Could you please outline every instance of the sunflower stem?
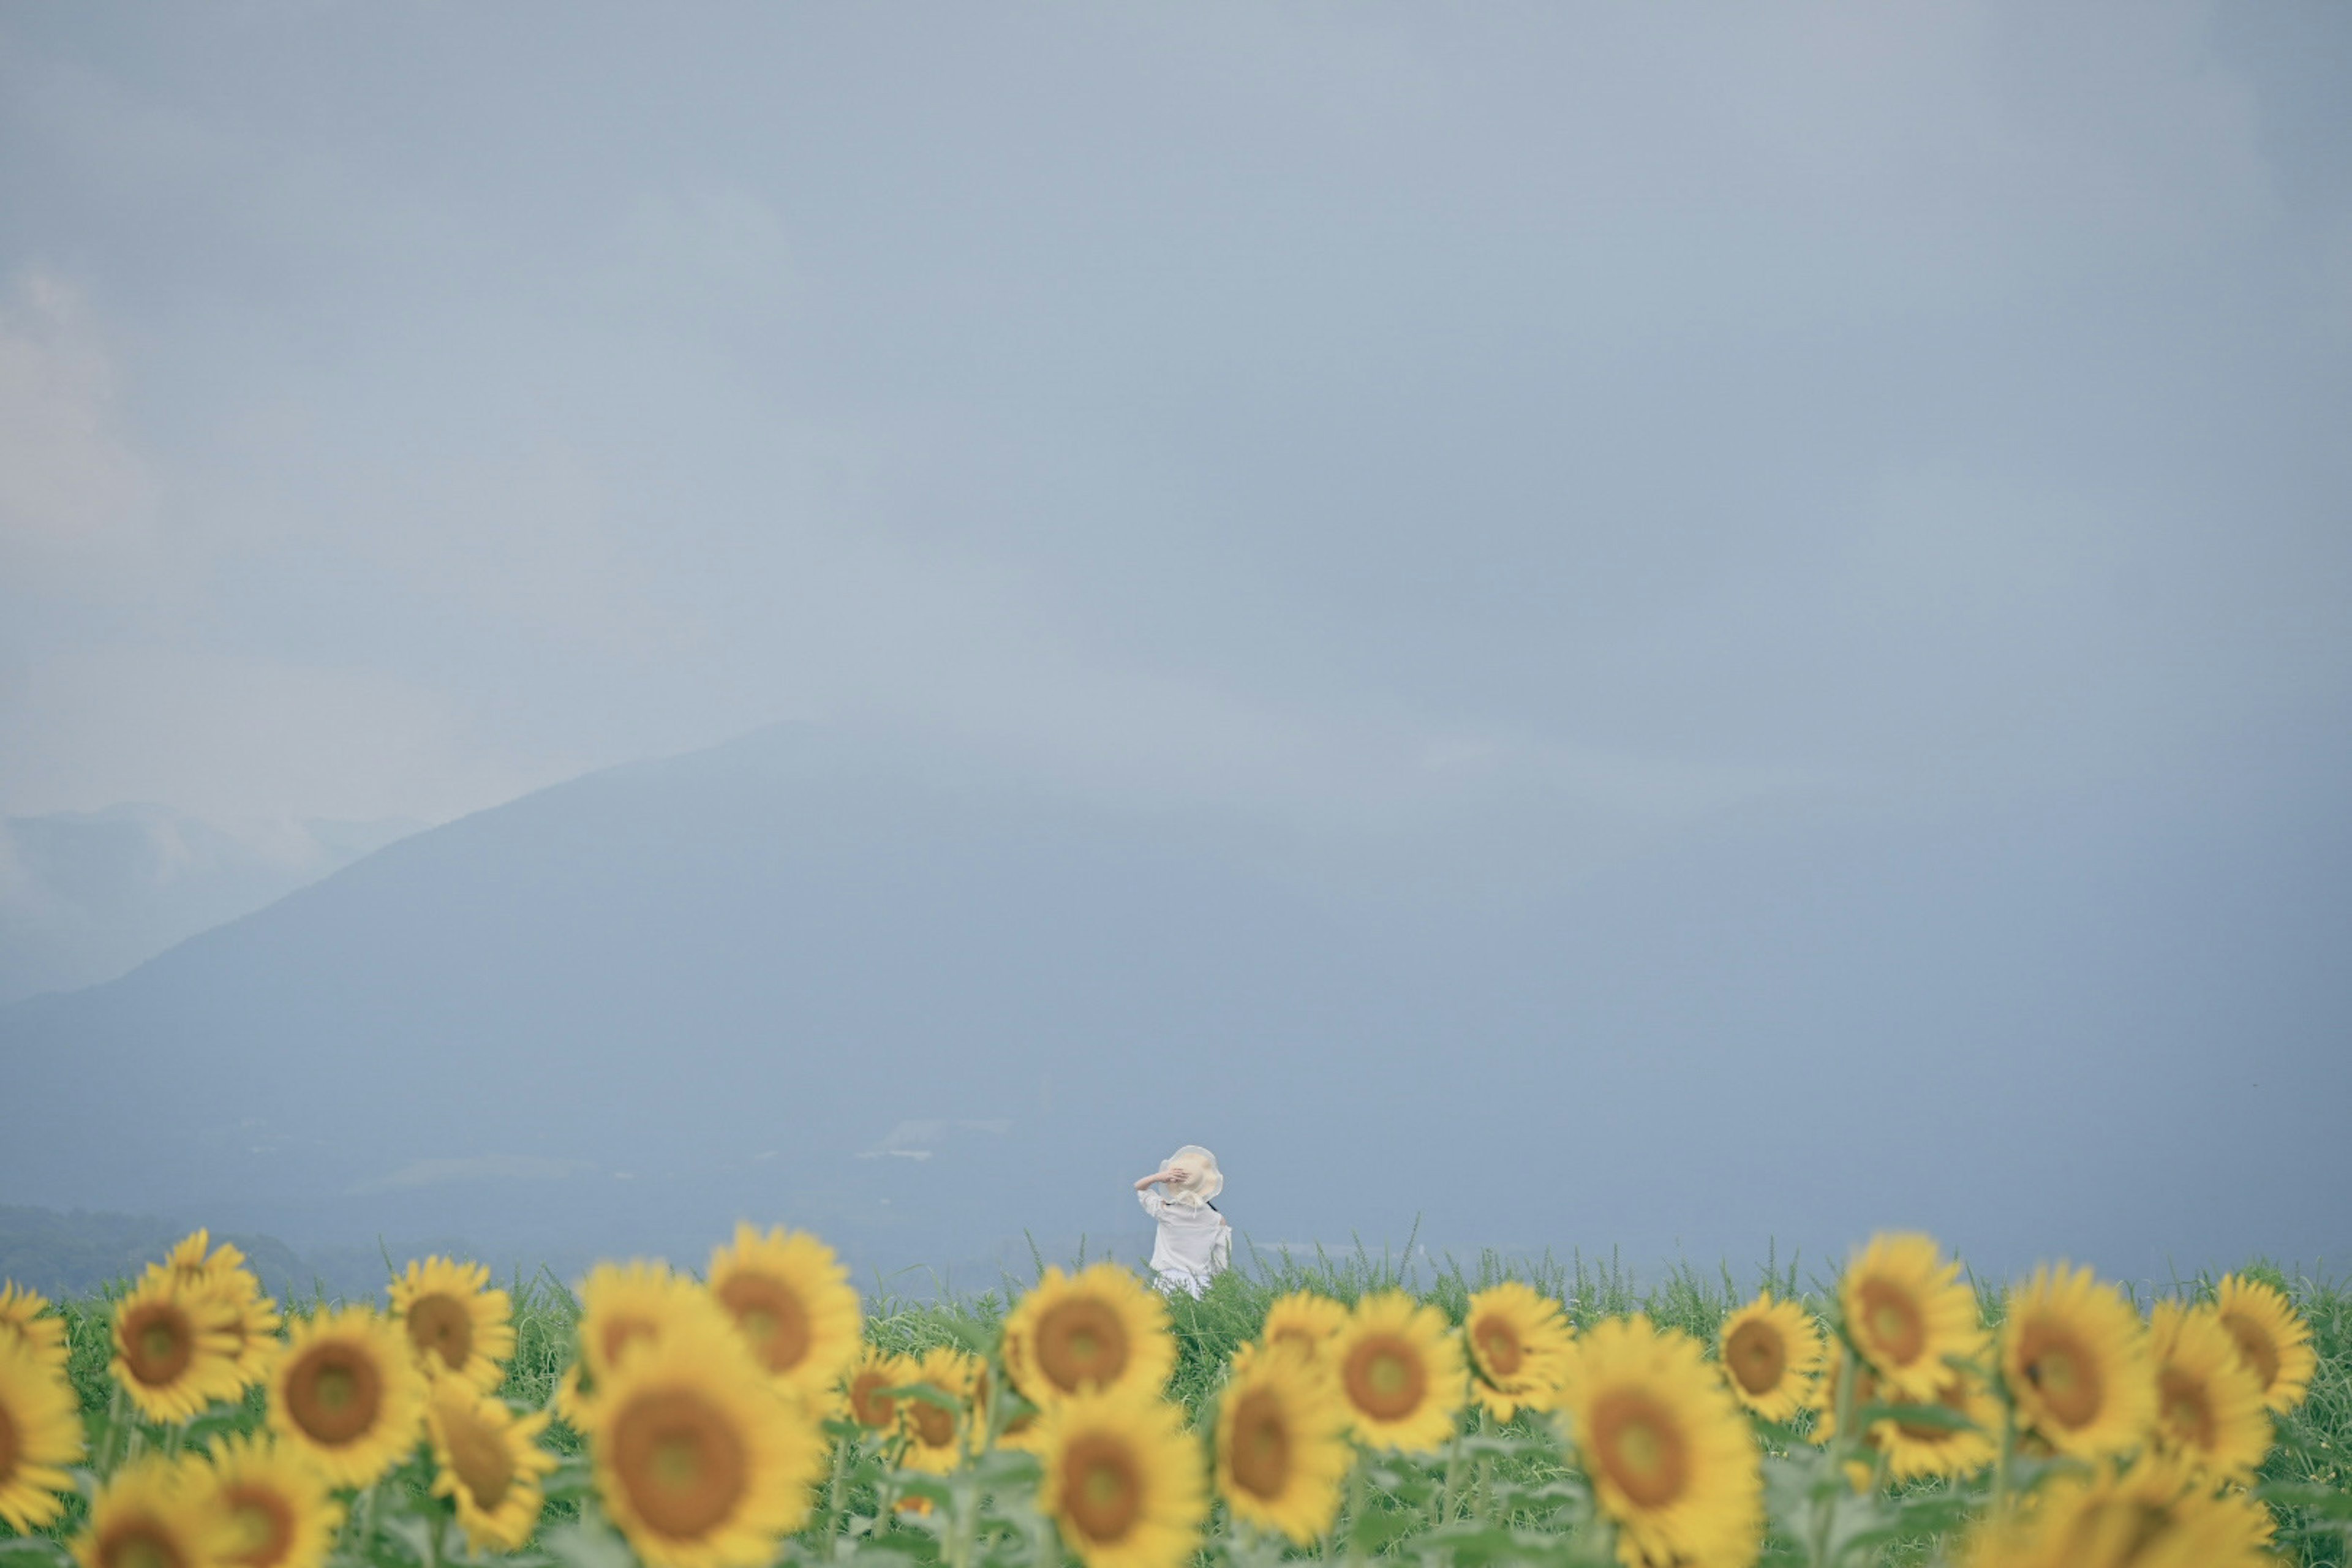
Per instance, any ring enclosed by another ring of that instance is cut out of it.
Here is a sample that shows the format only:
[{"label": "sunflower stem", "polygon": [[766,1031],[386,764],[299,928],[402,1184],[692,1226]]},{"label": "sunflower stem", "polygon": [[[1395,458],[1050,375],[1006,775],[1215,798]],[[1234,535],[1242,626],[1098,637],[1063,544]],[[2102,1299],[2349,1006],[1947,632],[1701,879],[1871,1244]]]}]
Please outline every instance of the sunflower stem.
[{"label": "sunflower stem", "polygon": [[126,1440],[126,1428],[128,1425],[128,1398],[123,1387],[118,1383],[112,1387],[108,1408],[107,1424],[96,1468],[102,1479],[110,1476],[121,1458]]},{"label": "sunflower stem", "polygon": [[821,1540],[825,1558],[829,1560],[838,1559],[839,1552],[842,1495],[852,1440],[843,1439],[835,1443],[832,1468],[828,1482]]},{"label": "sunflower stem", "polygon": [[1837,1509],[1847,1488],[1843,1465],[1857,1443],[1854,1428],[1860,1360],[1859,1352],[1850,1344],[1841,1347],[1836,1398],[1837,1427],[1827,1458],[1831,1482],[1816,1489],[1809,1559],[1815,1568],[1830,1568],[1829,1546]]},{"label": "sunflower stem", "polygon": [[444,1561],[445,1532],[448,1516],[439,1506],[434,1506],[428,1510],[427,1552],[425,1568],[440,1568]]}]

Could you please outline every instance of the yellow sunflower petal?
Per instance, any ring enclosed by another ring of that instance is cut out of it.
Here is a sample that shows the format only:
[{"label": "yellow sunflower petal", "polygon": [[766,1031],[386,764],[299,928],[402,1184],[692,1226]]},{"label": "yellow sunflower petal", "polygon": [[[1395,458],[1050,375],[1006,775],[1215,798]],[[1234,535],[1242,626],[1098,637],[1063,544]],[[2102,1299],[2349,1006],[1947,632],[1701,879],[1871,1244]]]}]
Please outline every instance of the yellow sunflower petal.
[{"label": "yellow sunflower petal", "polygon": [[2317,1365],[2309,1326],[2277,1288],[2242,1275],[2225,1276],[2218,1286],[2214,1310],[2238,1346],[2241,1355],[2260,1381],[2267,1407],[2279,1414],[2289,1412],[2303,1401]]},{"label": "yellow sunflower petal", "polygon": [[54,1521],[63,1510],[63,1495],[72,1490],[74,1482],[66,1468],[83,1456],[83,1433],[78,1402],[62,1369],[46,1352],[26,1339],[0,1339],[0,1518],[19,1533],[29,1533]]},{"label": "yellow sunflower petal", "polygon": [[1618,1527],[1622,1557],[1629,1563],[1750,1563],[1759,1547],[1763,1522],[1760,1458],[1748,1420],[1694,1339],[1672,1331],[1661,1331],[1639,1315],[1604,1321],[1581,1336],[1560,1407],[1563,1427],[1600,1510]]},{"label": "yellow sunflower petal", "polygon": [[[1931,1476],[1957,1478],[1979,1472],[1995,1459],[2004,1413],[1982,1374],[1970,1368],[1947,1368],[1947,1380],[1933,1401],[1899,1401],[1905,1404],[1937,1404],[1969,1423],[1958,1427],[1921,1419],[1886,1419],[1872,1423],[1864,1439],[1868,1447],[1886,1454],[1888,1478],[1898,1482]],[[1858,1379],[1853,1397],[1856,1407],[1889,1398],[1868,1366],[1858,1367],[1840,1345],[1827,1352],[1828,1372],[1814,1390],[1816,1422],[1811,1436],[1815,1443],[1829,1443],[1838,1431],[1837,1410],[1843,1381],[1850,1373]]]},{"label": "yellow sunflower petal", "polygon": [[1301,1546],[1328,1532],[1334,1520],[1343,1482],[1355,1459],[1347,1436],[1350,1415],[1321,1366],[1292,1353],[1278,1352],[1238,1356],[1219,1402],[1214,1437],[1216,1486],[1234,1516],[1259,1530],[1278,1533]]},{"label": "yellow sunflower petal", "polygon": [[459,1526],[471,1544],[483,1551],[515,1552],[527,1543],[537,1527],[543,1502],[542,1478],[555,1468],[556,1458],[536,1443],[551,1418],[545,1411],[519,1417],[501,1401],[479,1390],[467,1378],[450,1376],[434,1384],[425,1412],[436,1465],[433,1494],[452,1499]]},{"label": "yellow sunflower petal", "polygon": [[1199,1448],[1179,1409],[1147,1393],[1129,1391],[1065,1394],[1042,1414],[1037,1447],[1043,1470],[1037,1506],[1056,1523],[1063,1541],[1087,1568],[1182,1568],[1198,1548],[1208,1500]]},{"label": "yellow sunflower petal", "polygon": [[16,1342],[62,1368],[68,1359],[68,1328],[62,1316],[48,1312],[49,1301],[39,1293],[9,1281],[0,1280],[0,1350]]},{"label": "yellow sunflower petal", "polygon": [[1544,1411],[1555,1404],[1571,1351],[1571,1332],[1559,1303],[1519,1281],[1507,1281],[1470,1296],[1463,1325],[1463,1338],[1474,1375],[1473,1396],[1499,1420],[1509,1421],[1519,1409]]},{"label": "yellow sunflower petal", "polygon": [[2155,1381],[2147,1355],[2147,1332],[2137,1313],[2115,1287],[2100,1283],[2091,1270],[2061,1264],[2038,1269],[2023,1289],[2012,1293],[2000,1333],[2000,1368],[2021,1424],[2063,1455],[2086,1459],[2137,1447],[2148,1434],[2154,1414]]},{"label": "yellow sunflower petal", "polygon": [[2242,1357],[2237,1344],[2214,1309],[2167,1301],[2158,1303],[2152,1314],[2149,1344],[2157,1379],[2155,1438],[2158,1447],[2216,1476],[2249,1481],[2271,1444],[2273,1433],[2259,1377]]},{"label": "yellow sunflower petal", "polygon": [[1335,1299],[1299,1290],[1280,1297],[1269,1307],[1258,1339],[1268,1347],[1287,1350],[1310,1362],[1324,1359],[1332,1341],[1348,1321],[1349,1308]]},{"label": "yellow sunflower petal", "polygon": [[833,1249],[811,1234],[777,1228],[764,1232],[739,1223],[732,1244],[714,1250],[707,1285],[770,1373],[812,1394],[830,1387],[856,1358],[861,1342],[859,1300]]},{"label": "yellow sunflower petal", "polygon": [[423,1407],[427,1386],[400,1326],[362,1306],[327,1310],[292,1326],[288,1344],[273,1367],[269,1383],[269,1421],[282,1443],[337,1485],[362,1488],[371,1485],[414,1450],[422,1434]]},{"label": "yellow sunflower petal", "polygon": [[926,1385],[955,1401],[954,1408],[908,1395],[898,1401],[908,1440],[901,1462],[907,1468],[942,1474],[953,1471],[971,1449],[973,1434],[969,1407],[986,1367],[976,1356],[954,1347],[935,1347],[920,1356],[909,1384]]},{"label": "yellow sunflower petal", "polygon": [[102,1484],[92,1502],[87,1524],[71,1546],[80,1568],[231,1568],[236,1542],[229,1518],[220,1510],[199,1461],[178,1461],[153,1457],[132,1461]]},{"label": "yellow sunflower petal", "polygon": [[1369,1446],[1414,1452],[1432,1452],[1450,1439],[1467,1395],[1467,1374],[1459,1341],[1439,1310],[1394,1290],[1368,1296],[1359,1302],[1330,1347],[1334,1383],[1349,1410],[1356,1436]]},{"label": "yellow sunflower petal", "polygon": [[320,1568],[332,1547],[344,1513],[316,1468],[286,1447],[262,1437],[229,1436],[216,1440],[208,1456],[210,1483],[216,1507],[228,1520],[234,1539],[229,1559],[240,1568]]},{"label": "yellow sunflower petal", "polygon": [[1824,1353],[1820,1326],[1798,1302],[1774,1300],[1769,1289],[1728,1315],[1720,1326],[1717,1340],[1719,1359],[1727,1383],[1738,1402],[1766,1420],[1785,1423],[1809,1404]]},{"label": "yellow sunflower petal", "polygon": [[1005,1363],[1021,1394],[1041,1406],[1079,1392],[1160,1394],[1176,1362],[1164,1300],[1125,1268],[1105,1262],[1071,1276],[1052,1267],[1007,1317],[1003,1332]]},{"label": "yellow sunflower petal", "polygon": [[1948,1378],[1949,1360],[1980,1358],[1985,1342],[1981,1316],[1973,1289],[1960,1277],[1959,1265],[1944,1259],[1935,1241],[1920,1234],[1896,1233],[1877,1236],[1852,1260],[1840,1284],[1840,1304],[1845,1332],[1894,1398],[1922,1402],[1933,1399]]},{"label": "yellow sunflower petal", "polygon": [[730,1321],[714,1313],[671,1321],[654,1338],[628,1350],[600,1385],[587,1414],[597,1487],[607,1511],[651,1568],[759,1568],[773,1560],[782,1536],[799,1527],[808,1510],[810,1487],[825,1450],[814,1420],[764,1375]]},{"label": "yellow sunflower petal", "polygon": [[714,1300],[692,1280],[677,1275],[666,1263],[636,1260],[625,1264],[602,1263],[591,1270],[581,1286],[580,1361],[591,1384],[600,1386],[635,1350],[652,1346],[671,1333],[732,1327]]},{"label": "yellow sunflower petal", "polygon": [[177,1422],[194,1416],[214,1401],[236,1399],[246,1384],[239,1369],[236,1309],[199,1283],[189,1285],[170,1271],[151,1268],[139,1283],[115,1304],[111,1373],[142,1413],[156,1421]]},{"label": "yellow sunflower petal", "polygon": [[1979,1527],[1960,1552],[1961,1568],[2252,1568],[2278,1562],[2270,1552],[2272,1524],[2266,1510],[2242,1490],[2217,1491],[2173,1462],[2145,1459],[2122,1471],[2109,1462],[2090,1474],[2061,1472],[2012,1510]]},{"label": "yellow sunflower petal", "polygon": [[886,1391],[908,1386],[920,1380],[920,1373],[915,1359],[869,1345],[863,1348],[858,1360],[841,1380],[835,1413],[878,1436],[897,1436],[905,1425],[904,1402]]},{"label": "yellow sunflower petal", "polygon": [[411,1262],[389,1288],[392,1318],[399,1323],[419,1365],[430,1380],[457,1376],[485,1393],[495,1392],[505,1380],[504,1363],[512,1358],[516,1342],[509,1292],[490,1287],[490,1273],[485,1265],[437,1256]]}]

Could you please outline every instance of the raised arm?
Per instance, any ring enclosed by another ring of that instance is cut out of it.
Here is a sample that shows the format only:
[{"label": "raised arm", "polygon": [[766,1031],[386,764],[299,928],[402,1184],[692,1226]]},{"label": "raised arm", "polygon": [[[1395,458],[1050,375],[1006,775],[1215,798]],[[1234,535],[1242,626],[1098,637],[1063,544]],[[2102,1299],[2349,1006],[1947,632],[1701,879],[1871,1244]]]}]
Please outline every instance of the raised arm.
[{"label": "raised arm", "polygon": [[1170,1169],[1163,1169],[1139,1179],[1133,1184],[1134,1189],[1139,1193],[1152,1185],[1176,1177],[1179,1173]]}]

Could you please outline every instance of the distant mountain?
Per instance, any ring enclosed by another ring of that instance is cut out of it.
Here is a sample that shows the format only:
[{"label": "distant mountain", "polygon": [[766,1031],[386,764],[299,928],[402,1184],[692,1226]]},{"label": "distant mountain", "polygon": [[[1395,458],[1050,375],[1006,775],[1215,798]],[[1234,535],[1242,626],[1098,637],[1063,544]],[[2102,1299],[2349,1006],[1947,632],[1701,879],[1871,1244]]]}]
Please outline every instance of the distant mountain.
[{"label": "distant mountain", "polygon": [[1759,805],[1636,832],[1540,793],[1503,790],[1376,818],[1105,804],[951,745],[795,724],[694,755],[602,772],[404,839],[102,986],[0,1010],[0,1202],[205,1217],[306,1248],[387,1236],[461,1235],[499,1257],[661,1251],[692,1262],[740,1216],[815,1226],[866,1268],[953,1268],[963,1284],[1087,1242],[1134,1257],[1150,1240],[1127,1184],[1182,1142],[1219,1151],[1235,1225],[1256,1241],[1401,1240],[1418,1217],[1432,1246],[1593,1248],[1817,1258],[1880,1224],[1929,1227],[1995,1268],[2059,1250],[2142,1271],[2273,1251],[2307,1258],[2352,1242],[2332,1192],[2331,1118],[2352,1096],[2341,1040],[2352,999],[2340,973],[2352,846],[2342,828],[2245,820],[2190,835],[2097,802],[1920,822],[1824,800]]},{"label": "distant mountain", "polygon": [[41,993],[75,990],[114,978],[182,940],[251,912],[423,826],[404,818],[364,823],[311,819],[219,826],[151,805],[124,805],[96,811],[0,818],[0,1005]]}]

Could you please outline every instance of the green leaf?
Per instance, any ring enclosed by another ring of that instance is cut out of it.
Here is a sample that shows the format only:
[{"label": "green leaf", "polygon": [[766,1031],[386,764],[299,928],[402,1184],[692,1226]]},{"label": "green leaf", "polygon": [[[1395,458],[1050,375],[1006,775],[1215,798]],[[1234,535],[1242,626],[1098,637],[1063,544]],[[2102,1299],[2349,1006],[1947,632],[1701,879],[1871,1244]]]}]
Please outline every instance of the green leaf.
[{"label": "green leaf", "polygon": [[70,1554],[58,1543],[42,1536],[0,1539],[0,1563],[14,1568],[39,1568],[41,1564],[61,1565],[70,1563]]},{"label": "green leaf", "polygon": [[556,1523],[542,1533],[542,1543],[551,1554],[569,1568],[636,1568],[634,1557],[623,1538],[612,1529],[583,1520]]}]

